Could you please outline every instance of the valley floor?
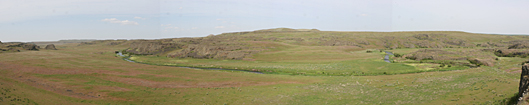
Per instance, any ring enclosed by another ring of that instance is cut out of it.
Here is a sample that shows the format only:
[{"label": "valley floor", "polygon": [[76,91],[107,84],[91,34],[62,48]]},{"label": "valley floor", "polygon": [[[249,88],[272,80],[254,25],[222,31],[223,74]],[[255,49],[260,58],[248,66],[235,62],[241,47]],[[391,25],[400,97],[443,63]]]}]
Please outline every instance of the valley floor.
[{"label": "valley floor", "polygon": [[[125,61],[115,55],[114,51],[122,50],[128,47],[123,45],[113,46],[91,45],[82,46],[70,45],[61,45],[55,50],[28,51],[12,53],[0,53],[0,104],[230,104],[235,105],[252,104],[398,104],[508,104],[517,93],[520,65],[526,59],[518,58],[499,57],[497,64],[491,67],[485,66],[474,68],[457,69],[444,71],[437,71],[402,63],[387,63],[382,60],[384,53],[365,53],[365,50],[357,50],[344,53],[338,52],[327,53],[340,53],[336,56],[315,56],[313,60],[295,61],[297,55],[288,55],[287,53],[273,52],[268,55],[255,55],[263,60],[248,61],[242,60],[206,60],[185,58],[179,59],[148,56],[133,56],[134,60],[159,65],[184,64],[188,66],[217,67],[244,69],[283,70],[283,72],[265,74],[231,71],[204,70],[134,63]],[[297,45],[292,51],[297,52],[299,56],[316,54],[327,49],[335,49],[340,47],[305,48]],[[411,52],[419,49],[401,49],[393,52]],[[266,60],[271,56],[279,56],[280,62],[274,59]],[[375,75],[354,75],[362,73]],[[432,63],[430,66],[439,66]],[[348,71],[342,75],[343,70]],[[333,61],[339,58],[339,62]],[[170,64],[162,64],[168,61]],[[299,71],[305,69],[310,71]]]}]

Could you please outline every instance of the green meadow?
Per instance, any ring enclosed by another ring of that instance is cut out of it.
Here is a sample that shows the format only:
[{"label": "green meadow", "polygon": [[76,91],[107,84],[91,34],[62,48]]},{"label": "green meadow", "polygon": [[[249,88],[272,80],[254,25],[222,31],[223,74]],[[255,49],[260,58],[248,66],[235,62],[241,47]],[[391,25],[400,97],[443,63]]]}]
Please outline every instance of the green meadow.
[{"label": "green meadow", "polygon": [[[193,105],[199,104],[226,105],[285,104],[364,104],[368,105],[379,104],[447,104],[451,105],[460,104],[512,104],[516,102],[521,64],[528,59],[517,57],[499,57],[490,52],[481,52],[475,57],[490,56],[497,57],[494,66],[486,66],[472,67],[461,65],[443,63],[450,61],[428,60],[415,61],[391,55],[391,63],[385,62],[383,58],[387,51],[397,54],[406,55],[425,48],[383,48],[382,43],[371,40],[369,34],[381,34],[366,32],[351,33],[339,32],[328,32],[322,34],[330,34],[341,36],[364,38],[374,44],[367,45],[363,47],[339,46],[318,46],[316,41],[312,42],[278,41],[261,44],[253,44],[269,48],[242,60],[179,58],[166,57],[166,53],[155,55],[131,55],[130,59],[138,63],[125,61],[122,57],[117,56],[114,52],[128,49],[131,42],[127,42],[117,45],[109,45],[103,42],[90,45],[66,44],[58,45],[56,50],[25,51],[0,53],[0,104],[131,104],[136,105],[151,104],[164,105],[168,104]],[[507,40],[509,36],[487,35],[476,38],[470,33],[452,32],[448,34],[478,43],[494,40]],[[299,32],[292,34],[285,33],[262,35],[264,37],[305,37],[320,37],[322,33]],[[485,47],[464,47],[460,48],[443,48],[447,51],[466,51],[487,48]],[[407,37],[422,32],[396,32],[394,36],[399,37]],[[232,70],[209,70],[200,68],[219,68]],[[253,71],[265,73],[259,74],[245,71]],[[468,63],[468,61],[452,61],[457,62]],[[382,33],[381,37],[390,36]]]}]

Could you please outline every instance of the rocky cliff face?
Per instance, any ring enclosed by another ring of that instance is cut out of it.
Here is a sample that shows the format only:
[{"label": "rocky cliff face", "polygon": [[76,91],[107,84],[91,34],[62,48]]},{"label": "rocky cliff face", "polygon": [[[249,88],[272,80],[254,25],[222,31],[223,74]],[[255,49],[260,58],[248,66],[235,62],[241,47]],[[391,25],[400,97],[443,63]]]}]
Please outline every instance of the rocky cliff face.
[{"label": "rocky cliff face", "polygon": [[444,62],[445,61],[451,61],[448,63],[454,64],[472,66],[491,66],[492,68],[497,61],[497,57],[489,54],[495,50],[493,49],[473,49],[457,50],[435,49],[420,49],[420,50],[403,55],[402,57],[413,60],[421,61],[422,60],[428,60]]},{"label": "rocky cliff face", "polygon": [[240,60],[251,55],[259,52],[259,50],[249,50],[249,47],[235,46],[219,46],[199,45],[188,45],[187,48],[186,48],[181,51],[169,54],[168,57],[171,57],[188,58],[186,57],[204,59],[204,58],[209,59],[213,59],[211,58],[218,59],[229,59]]},{"label": "rocky cliff face", "polygon": [[520,79],[519,88],[518,96],[519,98],[519,102],[523,103],[524,101],[526,104],[527,99],[529,99],[529,97],[527,95],[529,83],[529,64],[526,64],[522,66],[522,71]]},{"label": "rocky cliff face", "polygon": [[145,40],[143,41],[136,41],[130,44],[130,46],[128,50],[126,50],[126,52],[131,53],[143,55],[148,55],[157,54],[165,52],[174,50],[179,49],[183,46],[182,44],[174,43],[165,43],[161,41],[152,40],[152,41]]},{"label": "rocky cliff face", "polygon": [[[137,40],[131,43],[129,49],[125,52],[129,53],[145,55],[162,54],[167,54],[167,57],[178,58],[187,58],[210,59],[229,59],[240,60],[258,52],[265,48],[255,46],[251,47],[245,41],[253,38],[257,38],[253,40],[262,39],[259,37],[244,37],[222,36],[217,36],[211,35],[207,37],[197,38],[179,38],[171,39],[149,40]],[[301,39],[283,39],[286,40],[303,40]],[[262,40],[267,40],[263,38]]]}]

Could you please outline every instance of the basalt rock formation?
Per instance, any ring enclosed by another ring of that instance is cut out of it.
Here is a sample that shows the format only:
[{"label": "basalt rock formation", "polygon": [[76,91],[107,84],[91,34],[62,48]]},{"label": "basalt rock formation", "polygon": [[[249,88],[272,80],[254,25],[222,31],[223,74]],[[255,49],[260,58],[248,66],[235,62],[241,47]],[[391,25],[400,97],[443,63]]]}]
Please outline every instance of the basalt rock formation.
[{"label": "basalt rock formation", "polygon": [[494,54],[501,57],[524,57],[529,56],[529,49],[497,49],[495,53],[494,51]]},{"label": "basalt rock formation", "polygon": [[452,63],[452,64],[456,63],[459,65],[463,65],[475,67],[483,65],[484,66],[490,66],[492,67],[496,63],[497,57],[489,54],[495,50],[493,49],[466,49],[460,50],[438,49],[420,49],[420,50],[404,55],[401,57],[405,58],[418,61],[429,60],[436,62]]},{"label": "basalt rock formation", "polygon": [[495,60],[489,59],[483,59],[475,58],[471,58],[467,60],[469,60],[469,62],[470,62],[477,65],[492,66],[490,67],[494,66],[494,64]]},{"label": "basalt rock formation", "polygon": [[457,54],[454,52],[450,52],[438,49],[422,49],[415,52],[413,52],[402,57],[408,58],[406,59],[419,60],[466,60],[466,58],[462,57],[450,57],[445,55],[453,54]]},{"label": "basalt rock formation", "polygon": [[143,40],[139,41],[136,41],[130,44],[130,46],[128,50],[126,50],[126,52],[135,54],[144,55],[150,55],[157,54],[165,52],[170,51],[177,49],[181,49],[182,45],[177,43],[165,43],[161,41],[151,40]]},{"label": "basalt rock formation", "polygon": [[54,44],[50,44],[46,46],[45,49],[50,50],[58,50],[56,49]]},{"label": "basalt rock formation", "polygon": [[527,95],[529,84],[529,64],[526,64],[522,66],[522,72],[520,77],[519,90],[518,95],[519,99],[519,103],[526,103],[527,99],[529,99],[529,97]]},{"label": "basalt rock formation", "polygon": [[33,50],[38,51],[37,46],[37,45],[29,43],[13,42],[11,43],[2,43],[5,44],[6,47],[15,48],[20,47],[24,49],[25,50]]},{"label": "basalt rock formation", "polygon": [[233,46],[218,46],[198,45],[189,45],[184,49],[178,52],[168,54],[168,57],[175,57],[184,58],[191,57],[189,58],[209,59],[213,59],[211,58],[218,59],[229,59],[240,60],[246,57],[252,56],[251,55],[259,52],[259,50],[249,50],[249,47]]},{"label": "basalt rock formation", "polygon": [[517,43],[519,44],[514,44],[508,47],[508,49],[525,49],[529,48],[529,43]]},{"label": "basalt rock formation", "polygon": [[19,52],[22,50],[27,50],[38,51],[38,46],[34,44],[30,43],[14,42],[10,42],[6,43],[0,43],[0,51],[4,51]]}]

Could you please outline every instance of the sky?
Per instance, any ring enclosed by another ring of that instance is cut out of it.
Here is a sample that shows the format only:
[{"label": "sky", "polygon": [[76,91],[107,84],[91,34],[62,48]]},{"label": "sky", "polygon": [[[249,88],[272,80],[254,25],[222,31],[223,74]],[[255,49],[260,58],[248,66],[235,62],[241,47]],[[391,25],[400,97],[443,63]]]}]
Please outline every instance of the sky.
[{"label": "sky", "polygon": [[7,42],[52,41],[70,39],[152,39],[190,37],[202,37],[212,34],[216,35],[228,32],[250,31],[264,29],[276,28],[317,29],[325,31],[371,31],[382,32],[405,31],[461,31],[477,33],[504,34],[529,34],[529,0],[523,0],[0,0],[0,41]]}]

